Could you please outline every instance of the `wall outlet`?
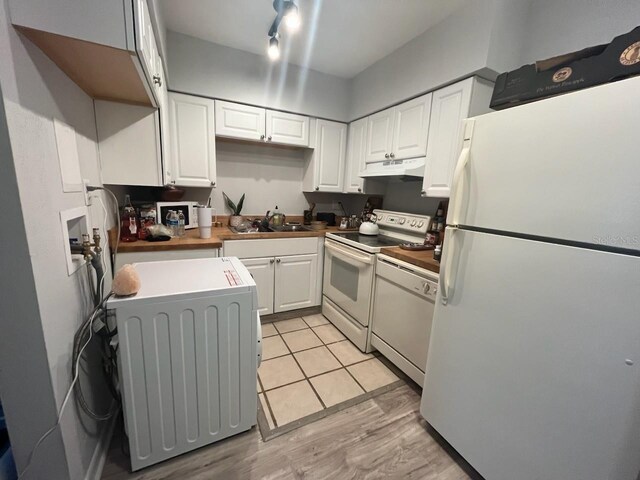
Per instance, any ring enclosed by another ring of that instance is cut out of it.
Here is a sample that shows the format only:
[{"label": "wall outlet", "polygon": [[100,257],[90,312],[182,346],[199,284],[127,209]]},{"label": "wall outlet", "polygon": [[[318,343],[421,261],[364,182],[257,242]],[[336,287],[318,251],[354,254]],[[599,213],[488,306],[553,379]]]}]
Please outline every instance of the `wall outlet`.
[{"label": "wall outlet", "polygon": [[90,180],[88,179],[83,179],[83,191],[85,200],[85,204],[86,206],[90,206],[92,205],[92,201],[90,195],[90,191],[89,193],[88,188],[90,185]]}]

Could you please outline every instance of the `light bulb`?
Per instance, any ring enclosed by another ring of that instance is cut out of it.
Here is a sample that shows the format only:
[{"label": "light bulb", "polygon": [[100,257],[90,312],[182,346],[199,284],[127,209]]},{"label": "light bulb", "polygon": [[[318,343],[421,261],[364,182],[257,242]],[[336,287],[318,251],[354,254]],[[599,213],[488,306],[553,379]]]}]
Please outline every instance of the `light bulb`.
[{"label": "light bulb", "polygon": [[277,38],[275,36],[270,38],[269,42],[268,51],[268,55],[270,59],[275,61],[276,60],[280,57],[280,52]]},{"label": "light bulb", "polygon": [[287,28],[291,31],[296,31],[300,26],[301,22],[297,7],[290,8],[289,14],[288,12],[285,17],[285,21]]}]

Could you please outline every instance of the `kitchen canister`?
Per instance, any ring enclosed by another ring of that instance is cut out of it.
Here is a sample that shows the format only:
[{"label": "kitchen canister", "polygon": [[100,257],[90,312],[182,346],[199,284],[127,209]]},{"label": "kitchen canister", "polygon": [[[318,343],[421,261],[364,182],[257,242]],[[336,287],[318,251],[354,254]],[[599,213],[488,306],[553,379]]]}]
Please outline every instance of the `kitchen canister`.
[{"label": "kitchen canister", "polygon": [[212,207],[197,207],[197,218],[200,238],[206,239],[211,238],[212,228]]}]

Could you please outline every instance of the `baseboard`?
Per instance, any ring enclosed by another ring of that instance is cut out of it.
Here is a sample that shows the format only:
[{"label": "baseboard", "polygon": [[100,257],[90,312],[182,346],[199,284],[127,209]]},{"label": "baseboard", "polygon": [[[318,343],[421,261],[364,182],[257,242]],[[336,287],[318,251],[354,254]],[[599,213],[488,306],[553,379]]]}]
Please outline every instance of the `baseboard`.
[{"label": "baseboard", "polygon": [[108,453],[111,440],[116,422],[120,415],[120,411],[118,409],[111,419],[108,420],[102,430],[100,437],[93,454],[84,480],[100,480]]},{"label": "baseboard", "polygon": [[304,316],[310,316],[316,314],[321,313],[321,306],[314,306],[301,309],[288,311],[275,314],[267,315],[261,315],[261,323],[269,323],[282,320],[297,318]]}]

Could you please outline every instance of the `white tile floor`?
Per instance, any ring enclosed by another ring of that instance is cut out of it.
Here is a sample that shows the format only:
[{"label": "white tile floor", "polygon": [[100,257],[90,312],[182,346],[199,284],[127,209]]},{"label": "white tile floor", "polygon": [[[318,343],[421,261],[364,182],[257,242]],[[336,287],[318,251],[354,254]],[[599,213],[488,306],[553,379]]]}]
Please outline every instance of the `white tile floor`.
[{"label": "white tile floor", "polygon": [[260,401],[270,428],[279,427],[397,381],[398,377],[372,354],[364,354],[347,339],[321,314],[262,324],[263,344],[263,360],[258,372]]}]

